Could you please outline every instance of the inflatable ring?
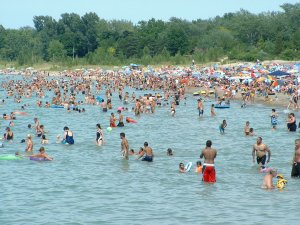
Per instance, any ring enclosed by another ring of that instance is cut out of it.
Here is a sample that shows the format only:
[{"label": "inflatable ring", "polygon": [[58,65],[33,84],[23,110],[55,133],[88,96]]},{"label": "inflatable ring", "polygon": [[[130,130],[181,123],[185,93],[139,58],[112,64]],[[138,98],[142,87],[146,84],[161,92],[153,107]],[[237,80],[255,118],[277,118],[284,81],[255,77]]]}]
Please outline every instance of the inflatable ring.
[{"label": "inflatable ring", "polygon": [[191,168],[193,163],[191,162],[190,162],[186,164],[185,169],[186,172],[189,172]]},{"label": "inflatable ring", "polygon": [[4,156],[0,156],[0,160],[20,160],[23,158],[13,155],[8,155]]},{"label": "inflatable ring", "polygon": [[51,161],[45,158],[36,157],[30,156],[29,159],[35,161]]}]

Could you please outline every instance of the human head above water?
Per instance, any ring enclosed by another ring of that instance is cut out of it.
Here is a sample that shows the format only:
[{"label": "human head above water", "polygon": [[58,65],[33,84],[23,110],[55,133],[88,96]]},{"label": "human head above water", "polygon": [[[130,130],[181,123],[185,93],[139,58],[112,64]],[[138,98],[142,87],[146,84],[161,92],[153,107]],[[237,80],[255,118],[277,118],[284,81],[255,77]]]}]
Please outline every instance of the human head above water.
[{"label": "human head above water", "polygon": [[66,125],[63,129],[64,131],[68,131],[69,129]]},{"label": "human head above water", "polygon": [[120,137],[123,138],[125,138],[125,133],[121,132],[123,133],[120,133]]},{"label": "human head above water", "polygon": [[211,140],[207,140],[206,145],[206,147],[211,147],[212,143],[212,141]]}]

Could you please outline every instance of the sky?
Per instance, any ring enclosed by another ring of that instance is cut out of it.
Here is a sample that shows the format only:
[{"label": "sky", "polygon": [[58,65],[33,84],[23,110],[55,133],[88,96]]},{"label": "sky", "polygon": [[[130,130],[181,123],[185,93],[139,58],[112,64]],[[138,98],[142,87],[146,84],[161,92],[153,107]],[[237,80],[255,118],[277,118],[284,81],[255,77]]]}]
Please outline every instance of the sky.
[{"label": "sky", "polygon": [[97,13],[99,17],[106,20],[119,19],[129,20],[135,23],[142,20],[147,20],[152,18],[159,19],[166,21],[171,17],[176,17],[189,20],[214,18],[216,16],[221,16],[225,13],[231,12],[235,12],[241,9],[247,10],[253,13],[257,13],[271,11],[280,11],[280,5],[287,3],[295,4],[300,0],[0,0],[0,24],[6,28],[18,28],[26,26],[33,26],[33,17],[41,15],[46,16],[51,16],[58,21],[62,13],[76,13],[81,16],[89,12],[93,12]]}]

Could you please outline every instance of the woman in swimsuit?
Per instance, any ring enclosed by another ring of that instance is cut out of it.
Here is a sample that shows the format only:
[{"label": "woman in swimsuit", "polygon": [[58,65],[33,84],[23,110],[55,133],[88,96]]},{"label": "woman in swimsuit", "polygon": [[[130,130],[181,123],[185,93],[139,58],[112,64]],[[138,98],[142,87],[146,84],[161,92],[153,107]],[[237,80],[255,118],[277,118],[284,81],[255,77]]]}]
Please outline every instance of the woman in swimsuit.
[{"label": "woman in swimsuit", "polygon": [[66,144],[70,144],[70,145],[74,144],[73,133],[74,132],[70,131],[68,127],[64,127],[64,133],[65,131],[64,136],[62,143]]},{"label": "woman in swimsuit", "polygon": [[96,124],[97,131],[96,134],[96,143],[99,147],[100,146],[103,144],[104,140],[103,130],[102,129],[100,124]]}]

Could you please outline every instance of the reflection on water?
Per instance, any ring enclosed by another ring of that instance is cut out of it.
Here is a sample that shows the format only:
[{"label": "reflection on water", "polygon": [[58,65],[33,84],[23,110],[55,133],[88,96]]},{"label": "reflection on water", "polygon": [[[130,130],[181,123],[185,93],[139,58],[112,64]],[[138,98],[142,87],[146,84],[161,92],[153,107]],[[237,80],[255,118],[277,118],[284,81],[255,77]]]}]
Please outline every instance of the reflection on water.
[{"label": "reflection on water", "polygon": [[[205,102],[205,116],[199,120],[196,108],[196,98],[188,95],[187,106],[181,105],[176,109],[176,117],[172,118],[169,113],[169,107],[158,108],[155,115],[143,115],[137,119],[138,124],[125,124],[125,128],[116,128],[110,133],[105,130],[106,144],[101,147],[95,146],[96,124],[100,123],[105,129],[109,124],[109,113],[103,113],[97,106],[84,106],[88,112],[80,114],[74,112],[68,113],[63,109],[54,109],[36,108],[34,99],[23,100],[31,105],[26,110],[31,116],[26,117],[18,116],[14,127],[15,139],[13,143],[7,143],[1,150],[1,155],[12,154],[16,151],[23,151],[26,146],[19,141],[34,131],[27,129],[27,124],[33,124],[33,119],[36,115],[45,126],[50,143],[46,148],[49,155],[54,157],[54,162],[33,162],[28,160],[16,161],[0,161],[1,174],[0,179],[0,224],[205,224],[222,224],[226,223],[241,224],[260,224],[265,223],[296,224],[298,217],[296,208],[299,191],[299,180],[289,178],[294,139],[299,137],[298,133],[287,133],[285,123],[286,115],[281,109],[278,130],[271,131],[269,115],[272,109],[261,105],[241,108],[239,104],[232,104],[232,108],[216,110],[217,116],[211,119],[209,109],[212,102]],[[258,167],[252,163],[252,147],[257,137],[244,137],[243,132],[244,124],[248,119],[256,134],[263,137],[263,142],[269,145],[272,152],[270,166],[277,168],[289,180],[285,190],[281,191],[276,190],[268,191],[260,189],[263,175],[258,173]],[[178,163],[197,162],[207,139],[212,139],[213,145],[219,152],[216,161],[217,183],[213,185],[203,184],[200,175],[194,173],[194,166],[188,174],[178,174]],[[154,150],[155,156],[153,163],[137,161],[132,155],[128,162],[122,159],[120,153],[120,132],[125,132],[131,148],[137,151],[146,140]],[[62,134],[63,126],[68,126],[74,132],[75,146],[66,146],[55,143],[57,134]],[[6,104],[0,108],[2,113],[7,113],[20,108],[20,104],[14,103],[12,99],[7,99]],[[225,131],[225,135],[220,135],[218,127],[223,119],[227,120],[228,126]],[[115,109],[121,105],[115,93],[113,100]],[[1,120],[1,128],[2,134],[9,121]],[[34,137],[35,152],[40,147],[39,139]],[[167,148],[173,148],[174,156],[170,157],[166,154]],[[124,116],[134,117],[133,112],[127,112]],[[136,91],[138,96],[144,93]]]}]

